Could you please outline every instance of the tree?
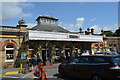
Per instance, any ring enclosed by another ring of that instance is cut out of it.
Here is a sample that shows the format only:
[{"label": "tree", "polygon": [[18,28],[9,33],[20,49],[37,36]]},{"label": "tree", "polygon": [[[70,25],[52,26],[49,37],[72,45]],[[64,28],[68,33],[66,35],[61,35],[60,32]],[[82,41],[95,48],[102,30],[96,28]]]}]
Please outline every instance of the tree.
[{"label": "tree", "polygon": [[107,31],[106,34],[106,36],[112,36],[113,34],[113,32],[111,31]]},{"label": "tree", "polygon": [[102,34],[101,32],[102,36],[103,34],[107,36],[113,36],[113,32],[111,31],[105,31],[101,30]]},{"label": "tree", "polygon": [[119,29],[116,30],[114,34],[114,36],[120,36],[120,26]]}]

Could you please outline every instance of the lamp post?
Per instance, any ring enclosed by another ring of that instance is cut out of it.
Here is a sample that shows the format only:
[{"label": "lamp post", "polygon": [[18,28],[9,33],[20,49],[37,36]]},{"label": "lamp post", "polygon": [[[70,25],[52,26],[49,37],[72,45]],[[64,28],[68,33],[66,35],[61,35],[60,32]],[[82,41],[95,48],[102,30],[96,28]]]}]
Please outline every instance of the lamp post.
[{"label": "lamp post", "polygon": [[46,60],[48,60],[47,53],[47,49],[49,41],[46,41]]},{"label": "lamp post", "polygon": [[116,46],[116,44],[114,40],[113,43],[113,50],[116,52],[117,51]]},{"label": "lamp post", "polygon": [[105,52],[107,48],[107,43],[108,42],[104,41],[104,48]]}]

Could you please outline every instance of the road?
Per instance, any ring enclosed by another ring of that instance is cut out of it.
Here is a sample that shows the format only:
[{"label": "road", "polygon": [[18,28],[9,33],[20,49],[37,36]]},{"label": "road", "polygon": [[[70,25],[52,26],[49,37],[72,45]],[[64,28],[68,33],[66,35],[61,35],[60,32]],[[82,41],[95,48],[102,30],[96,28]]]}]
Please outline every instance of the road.
[{"label": "road", "polygon": [[52,69],[46,69],[46,73],[48,80],[78,80],[74,78],[73,78],[69,76],[67,76],[63,78],[59,75],[58,70],[58,68],[54,68]]}]

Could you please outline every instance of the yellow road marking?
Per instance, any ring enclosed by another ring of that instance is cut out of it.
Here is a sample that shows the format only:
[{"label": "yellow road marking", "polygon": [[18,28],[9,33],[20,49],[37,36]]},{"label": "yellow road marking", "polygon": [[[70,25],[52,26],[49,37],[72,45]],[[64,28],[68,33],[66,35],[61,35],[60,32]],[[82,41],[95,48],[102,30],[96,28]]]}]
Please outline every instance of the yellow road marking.
[{"label": "yellow road marking", "polygon": [[6,72],[5,75],[17,74],[20,72],[18,71],[14,71],[16,72]]}]

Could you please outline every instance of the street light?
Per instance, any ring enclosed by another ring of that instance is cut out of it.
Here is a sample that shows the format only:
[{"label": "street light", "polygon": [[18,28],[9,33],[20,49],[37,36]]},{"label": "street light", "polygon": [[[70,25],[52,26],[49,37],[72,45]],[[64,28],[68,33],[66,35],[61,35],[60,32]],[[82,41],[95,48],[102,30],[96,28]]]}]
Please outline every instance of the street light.
[{"label": "street light", "polygon": [[47,48],[49,41],[46,41],[46,62],[48,58],[47,57]]},{"label": "street light", "polygon": [[116,44],[114,40],[113,43],[113,49],[116,53]]}]

